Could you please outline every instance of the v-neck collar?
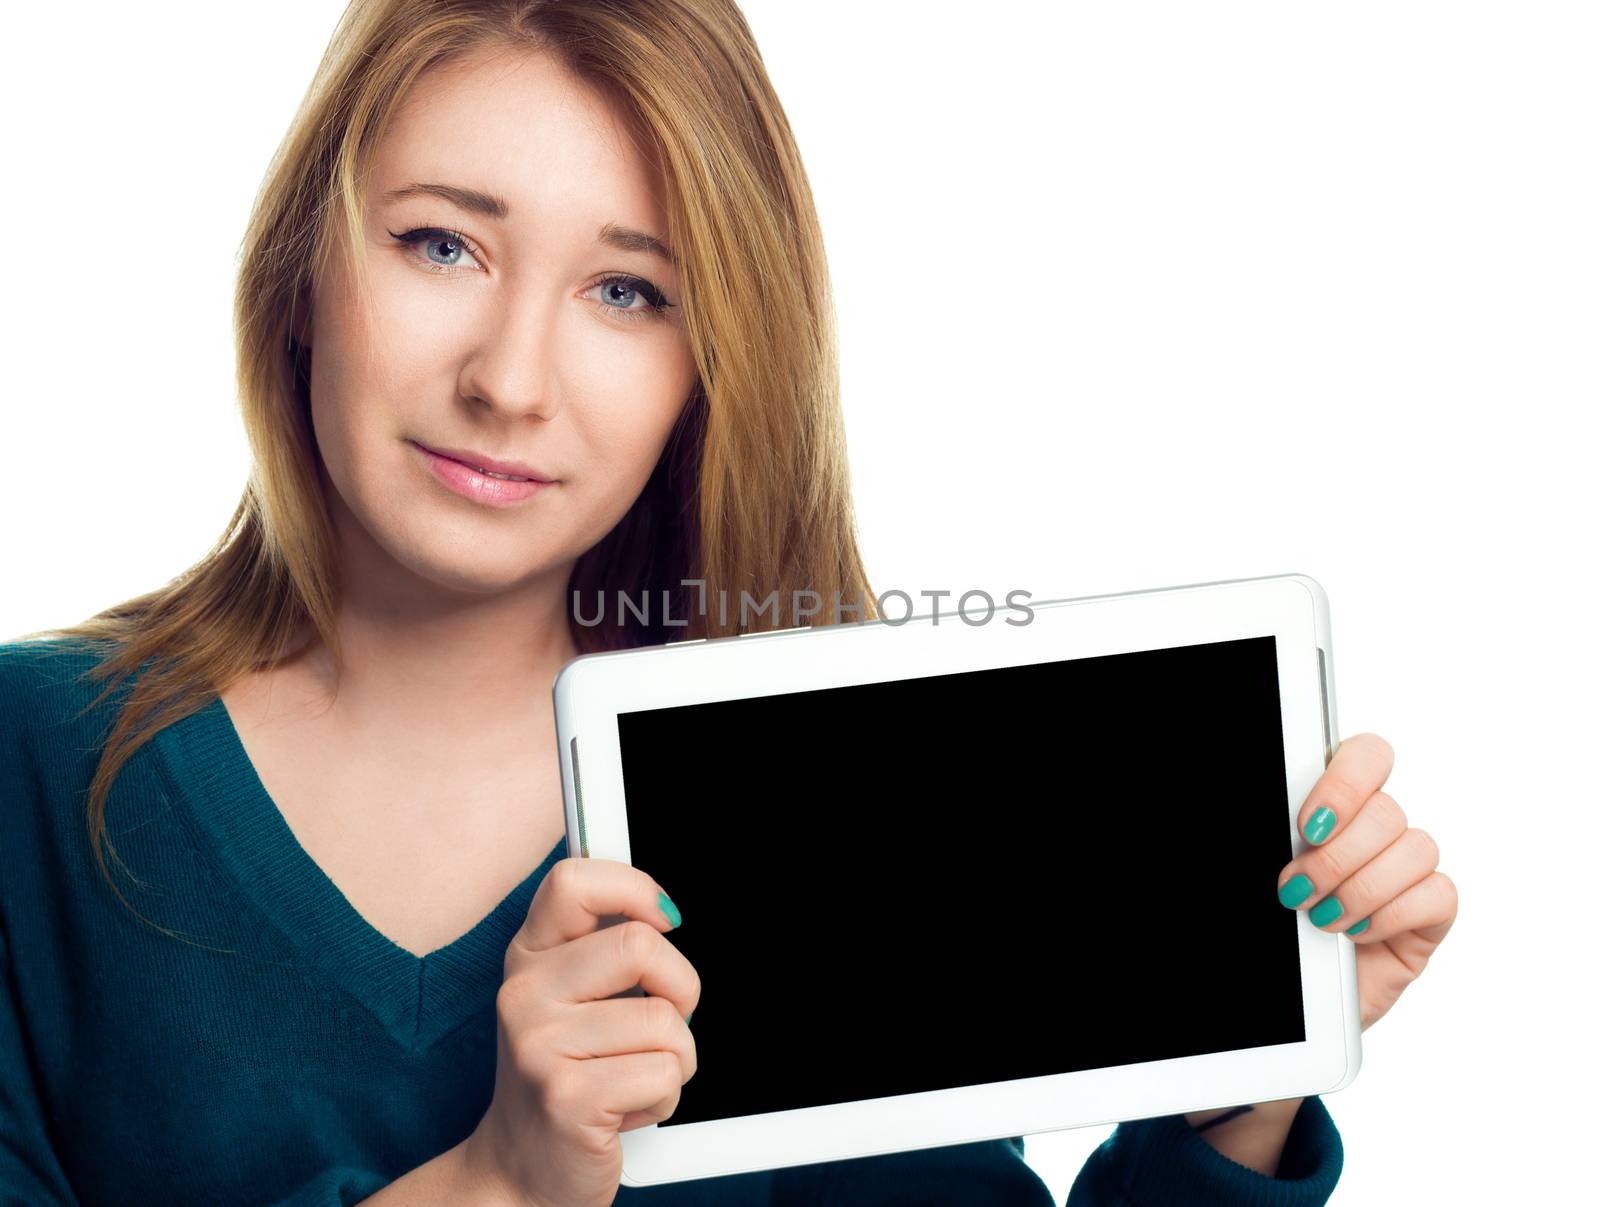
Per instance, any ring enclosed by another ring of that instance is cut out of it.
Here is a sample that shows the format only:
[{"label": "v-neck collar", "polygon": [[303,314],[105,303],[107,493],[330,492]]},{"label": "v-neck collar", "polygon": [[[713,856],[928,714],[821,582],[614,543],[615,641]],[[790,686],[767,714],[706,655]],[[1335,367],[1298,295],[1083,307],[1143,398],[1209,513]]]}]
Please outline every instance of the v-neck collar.
[{"label": "v-neck collar", "polygon": [[302,846],[264,786],[219,695],[200,710],[160,730],[151,741],[164,758],[174,801],[186,809],[222,864],[261,913],[308,961],[370,1011],[402,1048],[422,1052],[492,1001],[502,978],[506,948],[524,920],[538,885],[552,866],[567,855],[565,835],[536,868],[487,915],[456,940],[421,957],[399,946],[368,922]]}]

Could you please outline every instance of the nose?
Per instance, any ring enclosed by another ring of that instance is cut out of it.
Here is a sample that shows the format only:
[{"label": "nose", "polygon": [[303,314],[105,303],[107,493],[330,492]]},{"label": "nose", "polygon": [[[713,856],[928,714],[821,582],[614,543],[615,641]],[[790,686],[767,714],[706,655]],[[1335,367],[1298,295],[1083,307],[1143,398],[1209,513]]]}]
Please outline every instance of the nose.
[{"label": "nose", "polygon": [[494,306],[462,369],[459,388],[462,396],[510,420],[529,415],[550,419],[557,407],[556,364],[558,302],[546,293],[542,298],[529,289]]}]

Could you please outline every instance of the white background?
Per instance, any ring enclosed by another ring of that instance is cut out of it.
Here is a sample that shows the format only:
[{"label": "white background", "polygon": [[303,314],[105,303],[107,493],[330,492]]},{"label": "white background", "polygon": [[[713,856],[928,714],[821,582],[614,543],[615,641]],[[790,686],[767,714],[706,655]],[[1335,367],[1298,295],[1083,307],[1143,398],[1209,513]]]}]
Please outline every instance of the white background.
[{"label": "white background", "polygon": [[[1312,574],[1331,595],[1342,730],[1380,732],[1398,751],[1388,789],[1438,844],[1461,898],[1457,928],[1392,1013],[1365,1034],[1366,1063],[1354,1086],[1327,1099],[1347,1149],[1335,1205],[1478,1201],[1498,1186],[1531,1203],[1587,1183],[1595,1060],[1587,835],[1594,821],[1595,422],[1600,281],[1600,29],[1588,4],[1261,3],[1074,5],[750,0],[744,6],[799,139],[823,219],[842,328],[848,432],[861,530],[875,589],[1029,590],[1042,599],[1290,572]],[[248,462],[234,397],[229,301],[236,254],[253,193],[342,7],[332,0],[280,0],[267,21],[256,6],[202,2],[73,6],[70,18],[38,14],[34,50],[7,61],[8,372],[0,638],[78,619],[170,579],[207,551],[239,498]],[[1060,1200],[1107,1127],[1030,1137],[1026,1153]],[[1055,957],[1069,1026],[1076,970],[1068,946]]]}]

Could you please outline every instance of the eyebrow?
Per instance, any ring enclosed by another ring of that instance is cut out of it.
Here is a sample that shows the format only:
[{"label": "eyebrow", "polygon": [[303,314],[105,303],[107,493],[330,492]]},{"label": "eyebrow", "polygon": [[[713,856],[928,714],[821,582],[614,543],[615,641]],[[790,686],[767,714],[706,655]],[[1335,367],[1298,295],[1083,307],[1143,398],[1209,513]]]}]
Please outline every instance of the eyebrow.
[{"label": "eyebrow", "polygon": [[[388,203],[419,195],[435,196],[471,213],[495,220],[503,220],[510,216],[510,208],[506,201],[497,195],[459,186],[439,183],[412,183],[384,192],[381,197]],[[621,250],[648,254],[674,265],[676,260],[671,248],[662,239],[645,232],[610,221],[599,230],[596,241]]]}]

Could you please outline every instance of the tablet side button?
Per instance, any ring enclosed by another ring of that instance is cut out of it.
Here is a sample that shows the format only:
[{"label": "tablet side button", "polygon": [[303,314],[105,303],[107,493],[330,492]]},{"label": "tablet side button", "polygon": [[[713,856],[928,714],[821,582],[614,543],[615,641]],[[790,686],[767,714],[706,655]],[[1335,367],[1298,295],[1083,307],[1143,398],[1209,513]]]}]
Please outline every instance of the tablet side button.
[{"label": "tablet side button", "polygon": [[1325,767],[1331,763],[1332,755],[1332,741],[1329,714],[1325,651],[1319,645],[1318,656],[1322,725],[1324,736],[1324,763]]},{"label": "tablet side button", "polygon": [[577,738],[574,734],[569,743],[573,778],[575,807],[578,821],[580,853],[582,857],[588,858],[586,827],[581,794],[581,779],[579,773]]}]

